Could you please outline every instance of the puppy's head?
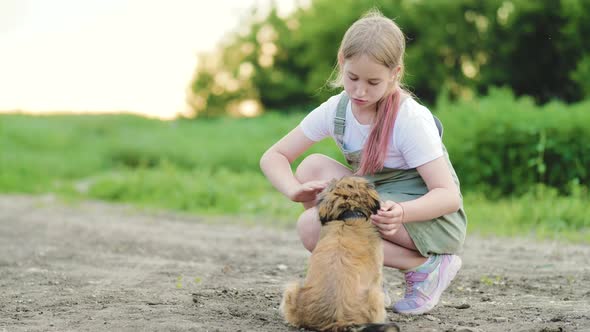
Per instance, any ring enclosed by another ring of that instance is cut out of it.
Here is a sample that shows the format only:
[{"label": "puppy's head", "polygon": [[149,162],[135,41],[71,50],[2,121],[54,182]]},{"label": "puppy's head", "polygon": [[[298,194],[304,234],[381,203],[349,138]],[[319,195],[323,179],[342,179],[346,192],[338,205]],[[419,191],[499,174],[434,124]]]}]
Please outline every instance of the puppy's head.
[{"label": "puppy's head", "polygon": [[365,179],[361,177],[350,176],[337,180],[332,180],[326,188],[319,194],[318,207],[320,220],[323,224],[329,221],[341,219],[343,215],[353,213],[353,215],[362,216],[369,218],[371,214],[376,213],[379,208],[380,204],[379,196],[373,185]]}]

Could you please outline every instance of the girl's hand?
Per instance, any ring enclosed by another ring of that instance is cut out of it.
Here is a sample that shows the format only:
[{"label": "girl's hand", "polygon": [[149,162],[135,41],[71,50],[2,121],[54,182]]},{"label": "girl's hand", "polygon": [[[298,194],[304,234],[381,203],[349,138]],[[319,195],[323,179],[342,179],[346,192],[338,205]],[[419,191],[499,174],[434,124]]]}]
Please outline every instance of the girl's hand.
[{"label": "girl's hand", "polygon": [[390,236],[396,233],[398,229],[402,226],[404,212],[402,206],[398,203],[389,200],[381,203],[380,209],[375,214],[371,215],[371,220],[374,225],[379,229],[380,233],[384,236]]},{"label": "girl's hand", "polygon": [[291,194],[289,196],[290,199],[295,202],[306,202],[315,201],[317,194],[323,190],[327,185],[330,182],[326,180],[319,181],[311,181],[304,183]]}]

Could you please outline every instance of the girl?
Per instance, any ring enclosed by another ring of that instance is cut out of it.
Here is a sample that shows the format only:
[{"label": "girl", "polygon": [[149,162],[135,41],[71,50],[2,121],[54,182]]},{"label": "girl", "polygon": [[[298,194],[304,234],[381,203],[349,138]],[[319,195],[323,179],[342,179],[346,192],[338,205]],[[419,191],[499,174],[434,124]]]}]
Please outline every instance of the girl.
[{"label": "girl", "polygon": [[[363,176],[374,183],[382,199],[381,209],[370,218],[379,230],[384,242],[384,265],[399,269],[404,273],[406,282],[405,298],[394,304],[394,311],[405,314],[420,314],[433,309],[461,266],[461,259],[456,255],[462,248],[465,236],[467,220],[463,211],[459,182],[441,140],[442,126],[429,110],[417,102],[401,87],[404,65],[405,37],[397,25],[374,9],[354,23],[345,33],[338,52],[338,76],[334,83],[345,88],[343,92],[330,98],[306,116],[299,125],[265,152],[260,161],[261,169],[274,187],[294,202],[301,202],[305,209],[298,220],[297,227],[300,238],[306,249],[313,250],[319,238],[320,224],[315,206],[316,195],[325,188],[329,180],[353,174]],[[329,136],[334,138],[351,168],[321,154],[312,154],[304,159],[293,174],[290,164],[313,144]]]}]

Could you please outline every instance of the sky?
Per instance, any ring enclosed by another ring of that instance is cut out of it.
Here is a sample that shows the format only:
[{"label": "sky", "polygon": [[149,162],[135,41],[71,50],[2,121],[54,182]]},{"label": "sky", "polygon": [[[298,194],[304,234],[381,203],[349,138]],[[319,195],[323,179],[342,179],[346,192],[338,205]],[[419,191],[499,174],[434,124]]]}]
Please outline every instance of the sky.
[{"label": "sky", "polygon": [[[271,0],[19,0],[0,0],[0,112],[19,110],[33,113],[46,112],[128,112],[166,119],[186,111],[186,91],[195,70],[197,53],[211,51],[224,35],[236,29],[251,7],[267,8]],[[288,13],[295,5],[295,0],[275,0],[281,12]]]}]

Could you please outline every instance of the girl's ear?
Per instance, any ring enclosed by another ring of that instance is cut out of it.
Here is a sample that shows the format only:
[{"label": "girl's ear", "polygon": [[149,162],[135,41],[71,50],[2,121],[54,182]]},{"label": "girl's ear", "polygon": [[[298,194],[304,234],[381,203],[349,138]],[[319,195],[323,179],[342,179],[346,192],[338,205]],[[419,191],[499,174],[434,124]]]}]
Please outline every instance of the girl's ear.
[{"label": "girl's ear", "polygon": [[401,70],[401,66],[397,66],[393,69],[392,78],[392,82],[395,82]]},{"label": "girl's ear", "polygon": [[338,59],[338,63],[341,67],[344,63],[344,55],[343,57],[342,53],[339,52],[337,57]]}]

